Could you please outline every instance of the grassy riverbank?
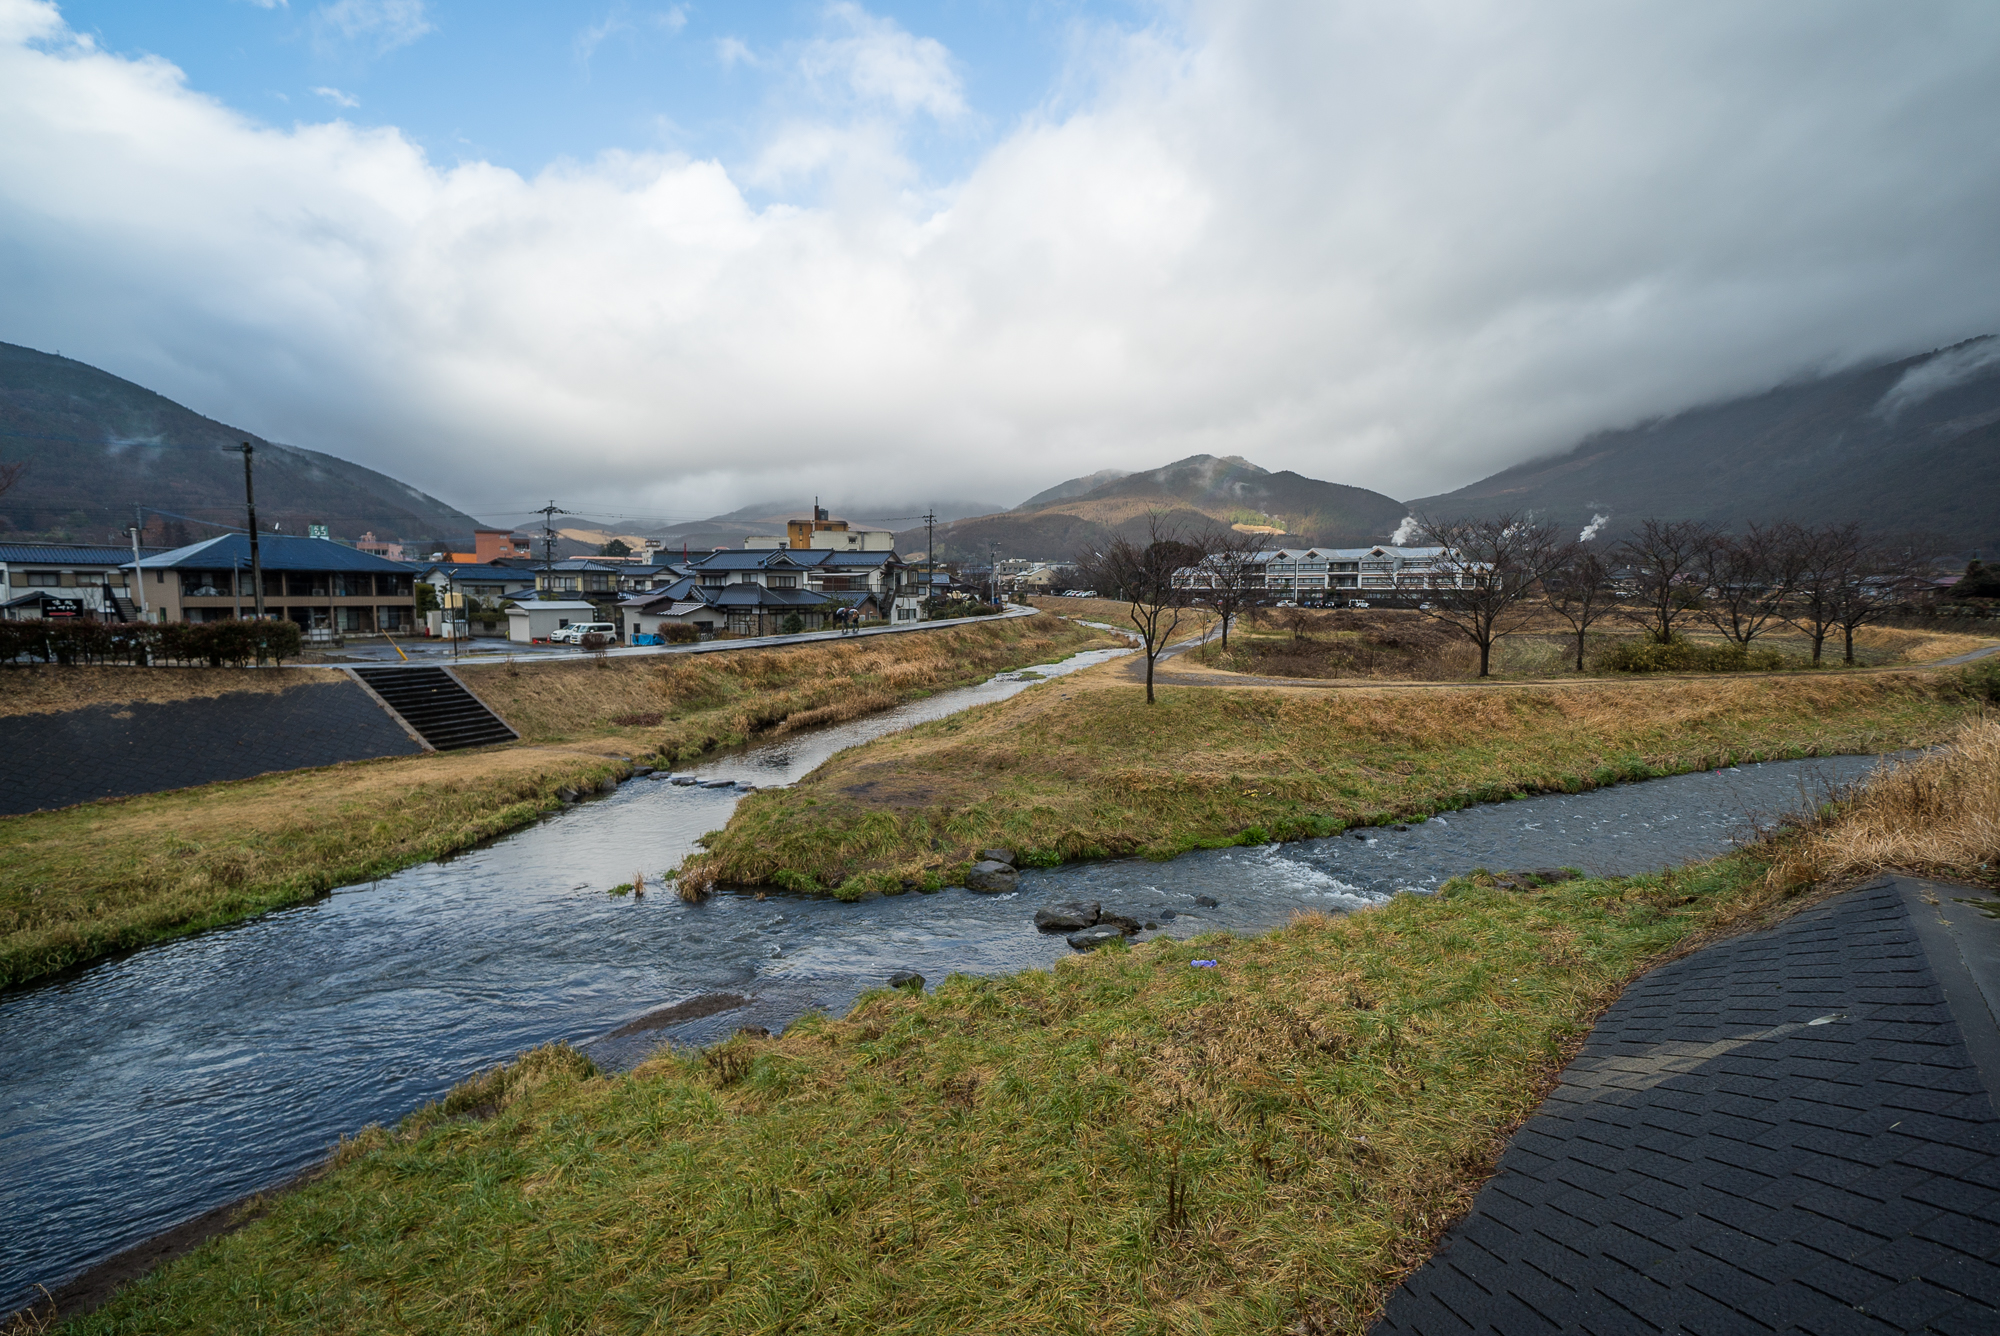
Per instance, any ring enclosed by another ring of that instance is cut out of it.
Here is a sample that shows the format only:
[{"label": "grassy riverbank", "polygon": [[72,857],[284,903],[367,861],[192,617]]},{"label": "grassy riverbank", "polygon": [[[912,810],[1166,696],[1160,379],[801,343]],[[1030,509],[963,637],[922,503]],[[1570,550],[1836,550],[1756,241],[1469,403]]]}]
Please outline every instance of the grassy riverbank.
[{"label": "grassy riverbank", "polygon": [[1084,649],[1124,645],[1124,640],[1050,616],[969,622],[934,631],[817,642],[793,648],[539,664],[484,665],[460,670],[466,683],[528,740],[566,742],[613,736],[635,739],[671,763],[764,736],[848,721],[944,689],[980,682],[996,672],[1066,657]]},{"label": "grassy riverbank", "polygon": [[1933,742],[1975,706],[1958,674],[1912,672],[1695,681],[1627,681],[1479,688],[1363,688],[1341,691],[1168,688],[1151,708],[1117,668],[1106,666],[842,754],[792,788],[752,795],[682,873],[697,883],[770,884],[849,895],[949,882],[978,848],[1005,845],[1035,864],[1134,854],[1163,858],[1189,849],[1327,834],[1347,826],[1409,819],[1515,794],[1566,791],[1747,760],[1891,750]]},{"label": "grassy riverbank", "polygon": [[[0,819],[0,986],[18,984],[113,952],[265,912],[469,847],[558,808],[561,788],[584,790],[630,770],[623,757],[655,757],[667,765],[746,738],[831,722],[1109,640],[1052,618],[1032,618],[786,650],[548,665],[466,672],[475,689],[525,735],[521,745],[327,767]],[[105,692],[188,690],[258,689],[280,679],[273,673],[207,674],[182,684],[173,670],[107,670],[93,703]],[[75,701],[86,687],[58,681],[47,691]]]},{"label": "grassy riverbank", "polygon": [[[1265,937],[1119,947],[1006,978],[945,980],[930,996],[871,993],[845,1019],[807,1018],[776,1039],[745,1038],[606,1078],[569,1050],[549,1048],[467,1083],[447,1101],[345,1145],[325,1177],[275,1202],[269,1216],[162,1269],[66,1330],[75,1333],[630,1330],[686,1332],[1361,1332],[1387,1292],[1471,1201],[1512,1129],[1532,1111],[1595,1017],[1636,973],[1712,936],[1764,923],[1814,898],[1782,865],[1833,866],[1847,821],[1837,817],[1735,856],[1661,875],[1503,891],[1476,876],[1345,919],[1308,915]],[[1928,761],[1861,811],[1859,827],[1874,831],[1914,793],[2000,793],[2000,731],[1990,720],[1966,735],[1980,745]],[[1942,872],[1979,875],[1961,860],[1994,857],[1991,799],[1943,812]]]}]

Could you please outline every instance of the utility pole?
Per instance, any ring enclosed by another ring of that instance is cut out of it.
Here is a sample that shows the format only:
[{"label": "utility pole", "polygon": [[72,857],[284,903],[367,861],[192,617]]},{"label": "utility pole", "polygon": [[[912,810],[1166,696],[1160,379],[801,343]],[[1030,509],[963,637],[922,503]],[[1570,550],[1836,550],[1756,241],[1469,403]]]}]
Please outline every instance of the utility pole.
[{"label": "utility pole", "polygon": [[141,621],[150,620],[143,579],[144,571],[139,565],[140,557],[140,537],[143,524],[143,512],[140,506],[135,505],[135,523],[129,528],[133,558],[133,585],[136,591],[136,605]]},{"label": "utility pole", "polygon": [[927,611],[928,603],[934,592],[935,561],[934,556],[934,530],[937,520],[932,507],[923,517],[926,526],[927,538],[927,552],[925,581],[920,608]]},{"label": "utility pole", "polygon": [[999,607],[997,561],[997,542],[989,541],[989,574],[990,594],[993,606]]},{"label": "utility pole", "polygon": [[254,504],[254,489],[252,467],[254,448],[246,441],[239,446],[244,460],[247,517],[255,611],[257,620],[264,620],[266,614],[262,576],[258,525]]},{"label": "utility pole", "polygon": [[552,520],[555,515],[571,513],[556,506],[552,499],[549,504],[536,512],[544,517],[544,590],[551,594],[554,592],[552,572],[556,534],[552,525]]}]

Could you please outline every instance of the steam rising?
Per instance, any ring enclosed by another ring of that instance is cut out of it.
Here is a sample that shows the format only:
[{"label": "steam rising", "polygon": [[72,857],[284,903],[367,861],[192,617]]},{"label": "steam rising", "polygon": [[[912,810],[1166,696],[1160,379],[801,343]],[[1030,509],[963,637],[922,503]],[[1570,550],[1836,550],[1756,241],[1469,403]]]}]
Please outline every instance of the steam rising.
[{"label": "steam rising", "polygon": [[1405,518],[1391,535],[1389,541],[1391,545],[1400,547],[1416,545],[1423,536],[1423,529],[1416,517],[1412,515]]},{"label": "steam rising", "polygon": [[2000,369],[2000,338],[1986,336],[1947,350],[1906,371],[1876,405],[1874,414],[1886,420],[1892,420],[1903,410],[1948,389],[1975,379],[1992,370]]},{"label": "steam rising", "polygon": [[1578,542],[1588,542],[1594,539],[1610,518],[1609,514],[1603,513],[1594,513],[1590,522],[1583,528],[1578,537]]}]

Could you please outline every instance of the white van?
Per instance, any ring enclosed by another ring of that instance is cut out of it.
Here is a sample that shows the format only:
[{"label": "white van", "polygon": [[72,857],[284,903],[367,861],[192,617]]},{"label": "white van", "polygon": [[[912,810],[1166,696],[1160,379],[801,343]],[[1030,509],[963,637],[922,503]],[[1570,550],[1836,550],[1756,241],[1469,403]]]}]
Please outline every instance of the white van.
[{"label": "white van", "polygon": [[584,636],[595,633],[609,637],[615,642],[618,638],[617,628],[613,623],[597,622],[573,623],[559,629],[551,634],[550,639],[552,643],[580,644]]}]

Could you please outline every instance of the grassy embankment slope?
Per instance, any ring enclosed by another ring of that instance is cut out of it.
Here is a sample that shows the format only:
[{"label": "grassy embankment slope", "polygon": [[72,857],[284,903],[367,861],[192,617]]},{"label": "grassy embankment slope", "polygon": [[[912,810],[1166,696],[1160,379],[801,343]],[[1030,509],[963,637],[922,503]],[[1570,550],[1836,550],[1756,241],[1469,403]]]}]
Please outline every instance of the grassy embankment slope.
[{"label": "grassy embankment slope", "polygon": [[[240,919],[469,847],[559,807],[558,789],[587,789],[628,771],[627,756],[673,764],[751,737],[834,721],[1111,640],[1051,618],[1036,617],[779,650],[541,665],[463,670],[470,685],[524,735],[519,744],[300,771],[0,819],[0,986],[17,984],[118,950]],[[287,679],[275,673],[180,673],[176,670],[72,669],[16,678],[23,700],[44,708],[270,687]]]},{"label": "grassy embankment slope", "polygon": [[662,1055],[629,1075],[602,1077],[568,1049],[546,1048],[467,1084],[442,1103],[345,1145],[327,1176],[277,1201],[268,1217],[157,1272],[67,1330],[78,1333],[616,1330],[674,1332],[1361,1332],[1383,1297],[1472,1199],[1510,1130],[1531,1112],[1591,1022],[1635,973],[1711,935],[1753,926],[1809,902],[1831,872],[1881,861],[1978,879],[2000,864],[2000,724],[1967,725],[1958,748],[1882,781],[1847,813],[1722,860],[1658,875],[1507,891],[1478,876],[1339,920],[1311,914],[1266,937],[1122,946],[1006,978],[950,978],[928,996],[874,992],[843,1019],[807,1018],[776,1039],[737,1038],[705,1053]]},{"label": "grassy embankment slope", "polygon": [[849,895],[952,880],[979,847],[1009,846],[1035,864],[1134,854],[1163,857],[1194,848],[1329,834],[1345,826],[1409,819],[1520,793],[1566,791],[1745,760],[1892,750],[1934,742],[1972,706],[1962,673],[1882,670],[1865,674],[1572,682],[1542,686],[1360,688],[1345,690],[1168,687],[1149,708],[1123,665],[1108,665],[842,754],[792,788],[752,795],[681,873],[697,883],[773,884]]}]

